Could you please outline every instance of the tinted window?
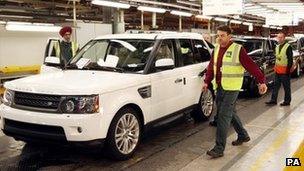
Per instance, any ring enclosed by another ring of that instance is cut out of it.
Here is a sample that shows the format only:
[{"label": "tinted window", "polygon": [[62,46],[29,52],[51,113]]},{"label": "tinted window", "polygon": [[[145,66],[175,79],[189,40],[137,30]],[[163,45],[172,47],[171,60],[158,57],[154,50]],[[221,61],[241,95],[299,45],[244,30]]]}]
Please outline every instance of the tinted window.
[{"label": "tinted window", "polygon": [[206,46],[202,40],[196,40],[192,41],[194,42],[194,59],[195,63],[206,62],[204,61],[209,61],[211,56]]},{"label": "tinted window", "polygon": [[187,39],[181,39],[180,42],[181,50],[181,54],[182,54],[181,58],[183,62],[184,67],[185,66],[189,65],[194,64],[196,63],[194,59],[194,53],[192,47],[191,41]]},{"label": "tinted window", "polygon": [[[173,44],[171,40],[163,40],[156,54],[155,62],[154,63],[154,67],[157,60],[166,59],[172,59],[174,62],[175,64],[175,53]],[[151,72],[158,72],[155,69]]]},{"label": "tinted window", "polygon": [[248,54],[248,55],[255,54],[256,54],[262,51],[263,49],[263,45],[262,41],[256,40],[246,40],[244,41],[238,40],[233,41],[235,42],[242,45],[246,50]]}]

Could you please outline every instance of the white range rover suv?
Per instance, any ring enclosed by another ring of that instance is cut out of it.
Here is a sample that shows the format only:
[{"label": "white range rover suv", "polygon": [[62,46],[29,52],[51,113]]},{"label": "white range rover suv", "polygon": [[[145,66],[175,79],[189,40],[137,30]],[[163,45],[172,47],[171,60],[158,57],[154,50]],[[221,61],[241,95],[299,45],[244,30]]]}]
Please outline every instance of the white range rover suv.
[{"label": "white range rover suv", "polygon": [[130,33],[102,36],[88,42],[70,62],[60,71],[41,74],[4,83],[6,90],[4,97],[4,103],[0,106],[1,122],[0,127],[6,135],[13,137],[17,140],[28,141],[91,143],[99,142],[107,146],[108,154],[115,159],[122,160],[130,158],[138,146],[141,138],[146,129],[164,122],[184,113],[191,113],[194,118],[201,120],[208,119],[212,112],[214,99],[212,90],[201,93],[202,79],[201,75],[205,71],[210,59],[210,48],[199,33],[184,33],[161,32],[157,33]]}]

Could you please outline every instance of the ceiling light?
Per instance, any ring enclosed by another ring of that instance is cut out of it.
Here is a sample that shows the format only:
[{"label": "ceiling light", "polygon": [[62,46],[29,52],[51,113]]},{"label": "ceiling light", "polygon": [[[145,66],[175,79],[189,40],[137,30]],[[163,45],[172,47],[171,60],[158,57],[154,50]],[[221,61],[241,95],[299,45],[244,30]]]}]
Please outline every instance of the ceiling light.
[{"label": "ceiling light", "polygon": [[262,5],[273,6],[299,6],[304,5],[304,3],[261,3]]},{"label": "ceiling light", "polygon": [[253,25],[253,23],[245,22],[241,23],[244,25],[249,25],[247,26]]},{"label": "ceiling light", "polygon": [[262,25],[262,27],[267,28],[271,27],[270,26],[265,24],[266,25]]},{"label": "ceiling light", "polygon": [[229,20],[230,19],[217,17],[213,20],[223,22],[228,22]]},{"label": "ceiling light", "polygon": [[183,16],[187,17],[191,17],[192,15],[192,13],[185,12],[181,11],[172,10],[170,13],[174,15]]},{"label": "ceiling light", "polygon": [[153,12],[160,13],[165,13],[166,11],[166,9],[153,7],[139,6],[137,9],[141,11]]},{"label": "ceiling light", "polygon": [[197,15],[194,17],[204,19],[211,20],[213,18],[210,16],[201,15]]},{"label": "ceiling light", "polygon": [[33,17],[31,16],[24,16],[10,15],[0,15],[0,17],[5,18],[15,18],[28,19],[33,19]]},{"label": "ceiling light", "polygon": [[102,6],[112,7],[116,8],[129,9],[130,7],[130,5],[128,4],[116,2],[107,1],[103,0],[93,0],[92,3],[92,4]]},{"label": "ceiling light", "polygon": [[243,22],[236,20],[231,20],[228,22],[236,24],[241,24]]},{"label": "ceiling light", "polygon": [[8,22],[6,26],[6,30],[11,31],[24,31],[41,32],[60,32],[58,31],[62,28],[59,26],[55,26],[51,24],[36,23],[32,24],[24,23],[25,24],[10,22]]}]

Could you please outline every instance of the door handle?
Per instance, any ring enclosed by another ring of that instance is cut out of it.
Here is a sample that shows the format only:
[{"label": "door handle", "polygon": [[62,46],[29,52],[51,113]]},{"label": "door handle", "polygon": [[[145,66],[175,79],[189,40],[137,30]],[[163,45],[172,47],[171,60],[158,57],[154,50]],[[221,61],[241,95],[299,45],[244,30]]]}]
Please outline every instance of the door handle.
[{"label": "door handle", "polygon": [[199,77],[203,77],[204,75],[207,71],[207,69],[205,69],[198,74]]},{"label": "door handle", "polygon": [[179,83],[183,81],[183,79],[179,78],[175,80],[175,83]]}]

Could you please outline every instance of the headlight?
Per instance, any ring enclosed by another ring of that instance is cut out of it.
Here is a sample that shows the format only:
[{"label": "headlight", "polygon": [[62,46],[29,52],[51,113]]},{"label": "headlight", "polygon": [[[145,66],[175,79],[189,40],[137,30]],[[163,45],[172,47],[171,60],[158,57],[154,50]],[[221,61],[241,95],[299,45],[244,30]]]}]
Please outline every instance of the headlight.
[{"label": "headlight", "polygon": [[13,102],[14,98],[14,91],[6,89],[4,93],[3,100],[4,104],[8,106],[11,106]]},{"label": "headlight", "polygon": [[99,111],[99,96],[97,95],[93,95],[95,96],[87,96],[83,97],[73,96],[68,96],[63,98],[60,104],[60,111],[63,113],[81,113],[79,114],[86,113],[98,113]]}]

